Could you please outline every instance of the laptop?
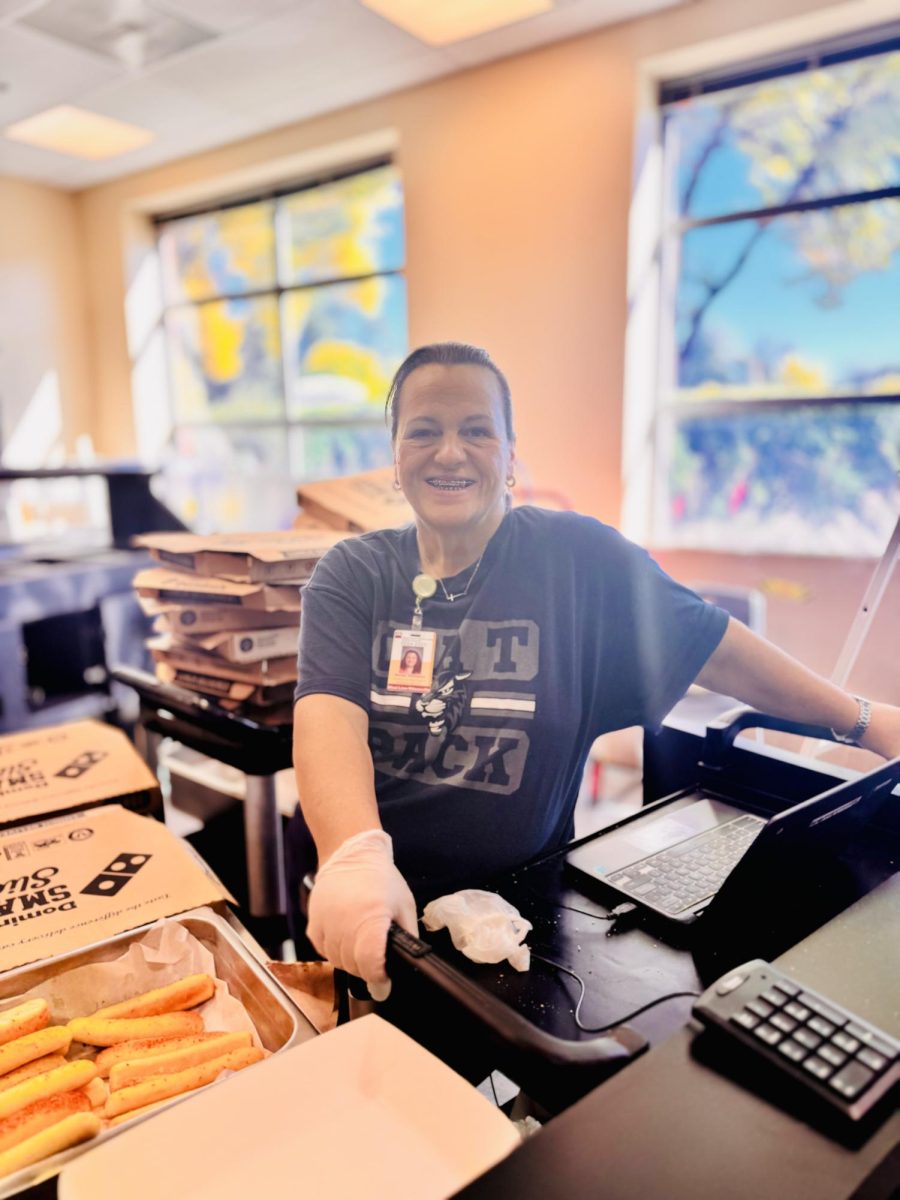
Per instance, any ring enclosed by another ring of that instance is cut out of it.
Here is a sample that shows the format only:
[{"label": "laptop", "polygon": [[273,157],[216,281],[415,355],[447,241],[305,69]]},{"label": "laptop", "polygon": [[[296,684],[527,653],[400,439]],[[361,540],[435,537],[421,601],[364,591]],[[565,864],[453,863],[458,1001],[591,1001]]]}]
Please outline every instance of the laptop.
[{"label": "laptop", "polygon": [[839,911],[900,868],[900,762],[899,758],[771,816],[761,816],[706,788],[688,789],[665,799],[575,846],[565,858],[584,890],[596,891],[598,884],[618,902],[631,901],[662,926],[682,930],[697,923],[725,928],[752,922],[754,913],[771,923],[786,925],[799,906],[811,914],[811,907]]}]

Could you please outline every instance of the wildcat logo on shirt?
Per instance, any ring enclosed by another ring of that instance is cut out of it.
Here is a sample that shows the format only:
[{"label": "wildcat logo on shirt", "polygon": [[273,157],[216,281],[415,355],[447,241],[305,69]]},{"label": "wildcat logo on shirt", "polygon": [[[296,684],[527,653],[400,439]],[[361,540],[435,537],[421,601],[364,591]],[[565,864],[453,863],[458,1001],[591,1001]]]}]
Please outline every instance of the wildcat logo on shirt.
[{"label": "wildcat logo on shirt", "polygon": [[[397,700],[373,690],[370,744],[376,769],[393,777],[502,794],[512,794],[520,785],[530,744],[528,733],[519,726],[534,719],[535,702],[534,685],[538,668],[539,631],[534,621],[490,622],[472,620],[463,623],[458,635],[446,636],[440,633],[434,683],[429,691],[398,705]],[[386,661],[373,663],[376,679],[386,676]],[[381,654],[390,641],[391,631],[385,626]],[[521,684],[531,685],[523,692]]]},{"label": "wildcat logo on shirt", "polygon": [[454,670],[439,672],[432,688],[418,697],[415,702],[415,709],[428,724],[429,731],[433,736],[442,737],[455,728],[462,714],[466,699],[466,690],[463,684],[470,676],[470,672],[458,672]]}]

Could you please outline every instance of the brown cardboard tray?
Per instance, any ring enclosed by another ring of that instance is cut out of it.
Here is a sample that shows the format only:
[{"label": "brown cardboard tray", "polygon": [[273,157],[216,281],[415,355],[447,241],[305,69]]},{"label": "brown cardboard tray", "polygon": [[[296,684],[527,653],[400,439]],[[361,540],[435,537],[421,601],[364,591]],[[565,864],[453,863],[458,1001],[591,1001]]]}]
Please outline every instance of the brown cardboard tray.
[{"label": "brown cardboard tray", "polygon": [[[254,957],[229,924],[211,909],[203,908],[188,911],[165,921],[180,924],[213,955],[216,978],[226,983],[231,994],[241,1002],[254,1025],[262,1046],[273,1054],[292,1047],[314,1035],[312,1028],[277,982]],[[77,950],[3,973],[0,977],[0,1006],[31,989],[54,980],[68,972],[87,965],[115,961],[160,922],[156,922]],[[64,1165],[85,1152],[153,1117],[154,1112],[117,1127],[104,1130],[96,1138],[55,1155],[0,1180],[0,1200],[13,1196],[43,1180],[57,1175]],[[181,1103],[199,1092],[190,1092],[171,1099],[171,1104]],[[170,1105],[165,1103],[157,1111],[163,1111]]]}]

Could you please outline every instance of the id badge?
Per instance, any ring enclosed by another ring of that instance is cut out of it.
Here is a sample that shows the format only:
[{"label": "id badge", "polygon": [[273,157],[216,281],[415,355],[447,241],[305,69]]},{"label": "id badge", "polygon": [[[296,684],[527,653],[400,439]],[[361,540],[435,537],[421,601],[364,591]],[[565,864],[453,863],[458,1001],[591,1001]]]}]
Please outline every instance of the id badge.
[{"label": "id badge", "polygon": [[393,634],[388,672],[387,691],[393,693],[421,693],[430,690],[432,684],[436,643],[436,633],[432,631],[405,629],[398,629]]}]

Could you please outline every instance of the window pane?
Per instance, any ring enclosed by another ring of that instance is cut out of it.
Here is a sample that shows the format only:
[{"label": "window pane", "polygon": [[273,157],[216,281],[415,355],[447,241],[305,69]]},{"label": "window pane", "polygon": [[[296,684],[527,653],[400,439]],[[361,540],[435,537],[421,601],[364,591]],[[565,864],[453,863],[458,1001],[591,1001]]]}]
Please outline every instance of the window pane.
[{"label": "window pane", "polygon": [[165,317],[176,417],[179,423],[280,419],[284,413],[277,299],[273,296],[215,301],[194,307],[169,310]]},{"label": "window pane", "polygon": [[678,213],[696,218],[798,201],[842,195],[900,185],[900,52],[892,52],[684,100],[669,107],[666,114],[666,151],[675,165],[676,204]]},{"label": "window pane", "polygon": [[392,376],[406,352],[406,307],[405,282],[401,276],[389,275],[348,283],[328,285],[285,293],[282,299],[289,417],[373,415],[383,407]]},{"label": "window pane", "polygon": [[663,425],[670,466],[660,525],[667,544],[726,549],[811,554],[876,555],[883,553],[900,511],[900,401],[849,405],[750,408],[723,415],[671,415]]},{"label": "window pane", "polygon": [[173,304],[219,296],[238,295],[275,286],[275,258],[272,201],[265,201],[174,221],[161,227],[159,245],[166,304]]},{"label": "window pane", "polygon": [[177,430],[171,457],[163,472],[164,501],[196,532],[259,530],[286,528],[297,509],[295,490],[288,469],[286,441],[283,429],[194,428]]},{"label": "window pane", "polygon": [[297,483],[357,473],[387,466],[392,462],[390,438],[386,428],[377,426],[323,426],[294,427],[290,433],[290,455],[292,476]]},{"label": "window pane", "polygon": [[311,188],[281,199],[278,204],[279,273],[283,284],[306,284],[399,269],[404,263],[403,198],[400,176],[394,167],[383,167],[328,184]]},{"label": "window pane", "polygon": [[676,307],[677,379],[679,398],[781,398],[900,393],[900,343],[896,313],[900,312],[900,200],[891,199],[778,217],[768,221],[747,220],[691,230],[682,240]]}]

